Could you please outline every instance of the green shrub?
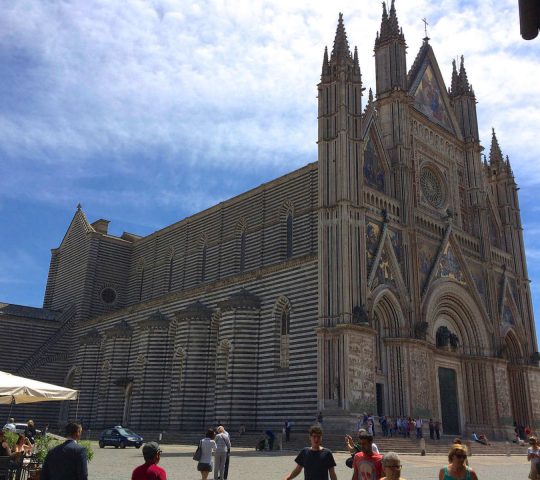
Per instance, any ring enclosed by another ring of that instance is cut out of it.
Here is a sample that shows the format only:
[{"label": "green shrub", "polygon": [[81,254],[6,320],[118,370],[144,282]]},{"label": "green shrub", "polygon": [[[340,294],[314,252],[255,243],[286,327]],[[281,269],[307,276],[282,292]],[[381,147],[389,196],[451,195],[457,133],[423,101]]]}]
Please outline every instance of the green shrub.
[{"label": "green shrub", "polygon": [[[44,437],[42,436],[37,437],[34,448],[34,455],[36,459],[43,463],[48,452],[53,448],[59,445],[64,442],[48,435]],[[94,452],[90,441],[79,441],[79,444],[86,449],[87,457],[88,461],[91,461],[94,455]]]},{"label": "green shrub", "polygon": [[18,439],[18,434],[9,430],[5,430],[4,433],[4,437],[10,448],[11,449],[13,450],[16,443]]}]

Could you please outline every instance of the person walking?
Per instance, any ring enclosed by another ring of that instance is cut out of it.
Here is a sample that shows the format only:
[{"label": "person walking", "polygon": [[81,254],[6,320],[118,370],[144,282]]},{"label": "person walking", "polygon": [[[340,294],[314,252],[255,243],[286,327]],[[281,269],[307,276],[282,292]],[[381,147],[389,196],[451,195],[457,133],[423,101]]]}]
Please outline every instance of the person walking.
[{"label": "person walking", "polygon": [[304,468],[304,476],[305,480],[328,480],[328,476],[332,480],[337,480],[337,476],[335,472],[335,468],[336,464],[332,453],[329,449],[322,447],[322,440],[323,432],[320,426],[312,426],[309,431],[310,441],[310,447],[306,447],[300,451],[295,460],[297,466],[283,480],[291,480],[301,473]]},{"label": "person walking", "polygon": [[[227,454],[224,473],[223,480],[227,480],[228,476],[230,461],[230,457],[231,447],[229,446],[227,453]],[[230,434],[227,432],[223,426],[223,434],[225,434],[228,438],[230,443]],[[245,431],[245,426],[244,428],[244,433]]]},{"label": "person walking", "polygon": [[438,420],[436,420],[434,424],[434,428],[437,441],[438,440],[440,440],[440,421]]},{"label": "person walking", "polygon": [[402,465],[400,459],[397,453],[393,452],[388,452],[383,456],[382,463],[383,470],[385,476],[380,480],[407,480],[401,477]]},{"label": "person walking", "polygon": [[454,443],[451,448],[448,455],[449,464],[440,470],[439,475],[439,480],[478,480],[476,473],[471,468],[466,465],[467,455],[467,448],[461,444]]},{"label": "person walking", "polygon": [[132,473],[131,480],[167,480],[167,475],[165,470],[161,467],[157,465],[161,458],[162,451],[160,448],[158,443],[154,442],[149,442],[143,445],[142,451],[145,463],[135,468]]},{"label": "person walking", "polygon": [[429,422],[429,429],[430,439],[433,440],[434,440],[435,424],[435,422],[430,417]]},{"label": "person walking", "polygon": [[382,456],[378,453],[374,453],[372,448],[373,438],[367,430],[360,430],[359,432],[360,452],[356,453],[353,460],[353,475],[352,480],[379,480],[382,476]]},{"label": "person walking", "polygon": [[214,440],[215,434],[213,429],[209,429],[206,433],[205,438],[201,439],[200,443],[201,451],[201,456],[197,466],[197,470],[201,473],[202,480],[207,480],[209,474],[212,470],[212,453],[216,451],[217,446]]},{"label": "person walking", "polygon": [[532,435],[529,439],[529,447],[527,453],[527,459],[530,463],[530,467],[529,479],[534,480],[540,480],[540,473],[537,471],[540,466],[540,446],[536,437]]},{"label": "person walking", "polygon": [[65,433],[67,438],[65,442],[50,450],[47,454],[42,468],[40,480],[88,480],[87,459],[86,449],[76,443],[80,440],[82,432],[82,427],[79,423],[71,422],[66,427]]},{"label": "person walking", "polygon": [[217,433],[215,436],[214,440],[216,444],[216,449],[214,457],[214,480],[219,480],[217,479],[225,480],[225,471],[227,456],[231,446],[230,440],[228,435],[224,433],[226,431],[222,425],[217,428]]}]

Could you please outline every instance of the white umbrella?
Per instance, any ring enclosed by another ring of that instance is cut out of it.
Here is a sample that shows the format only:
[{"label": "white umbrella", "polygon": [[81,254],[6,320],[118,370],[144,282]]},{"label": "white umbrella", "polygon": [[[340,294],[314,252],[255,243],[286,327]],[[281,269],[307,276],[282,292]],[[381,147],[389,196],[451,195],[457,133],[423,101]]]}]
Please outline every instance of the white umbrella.
[{"label": "white umbrella", "polygon": [[26,378],[13,375],[9,373],[0,371],[0,404],[17,404],[50,401],[77,400],[79,391]]}]

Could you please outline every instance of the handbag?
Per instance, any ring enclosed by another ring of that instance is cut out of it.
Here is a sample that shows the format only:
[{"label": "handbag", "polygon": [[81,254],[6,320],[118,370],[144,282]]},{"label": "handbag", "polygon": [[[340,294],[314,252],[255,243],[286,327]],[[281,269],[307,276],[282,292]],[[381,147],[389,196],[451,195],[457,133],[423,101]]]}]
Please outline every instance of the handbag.
[{"label": "handbag", "polygon": [[202,454],[202,450],[201,441],[200,441],[196,450],[194,454],[193,455],[193,460],[194,460],[198,462],[200,461]]},{"label": "handbag", "polygon": [[353,467],[353,465],[354,455],[352,455],[344,461],[347,467],[352,469]]}]

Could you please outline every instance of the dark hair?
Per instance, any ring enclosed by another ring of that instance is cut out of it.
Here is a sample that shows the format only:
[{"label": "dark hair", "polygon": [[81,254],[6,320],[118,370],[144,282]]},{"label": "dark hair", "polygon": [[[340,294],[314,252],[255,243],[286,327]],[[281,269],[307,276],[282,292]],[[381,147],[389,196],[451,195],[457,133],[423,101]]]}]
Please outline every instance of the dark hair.
[{"label": "dark hair", "polygon": [[368,432],[368,431],[364,429],[360,429],[358,432],[358,438],[361,439],[365,439],[371,442],[373,442],[373,435]]},{"label": "dark hair", "polygon": [[321,427],[317,426],[312,426],[309,431],[309,435],[318,435],[322,436],[323,435],[323,431]]},{"label": "dark hair", "polygon": [[208,429],[206,433],[206,437],[212,439],[215,437],[215,433],[213,429]]},{"label": "dark hair", "polygon": [[65,432],[66,436],[72,436],[76,434],[80,431],[82,431],[82,426],[80,423],[76,422],[71,422],[67,424],[65,428]]},{"label": "dark hair", "polygon": [[[25,438],[24,434],[18,434],[18,438],[17,439],[16,444],[23,443]],[[23,440],[23,442],[20,441]]]}]

